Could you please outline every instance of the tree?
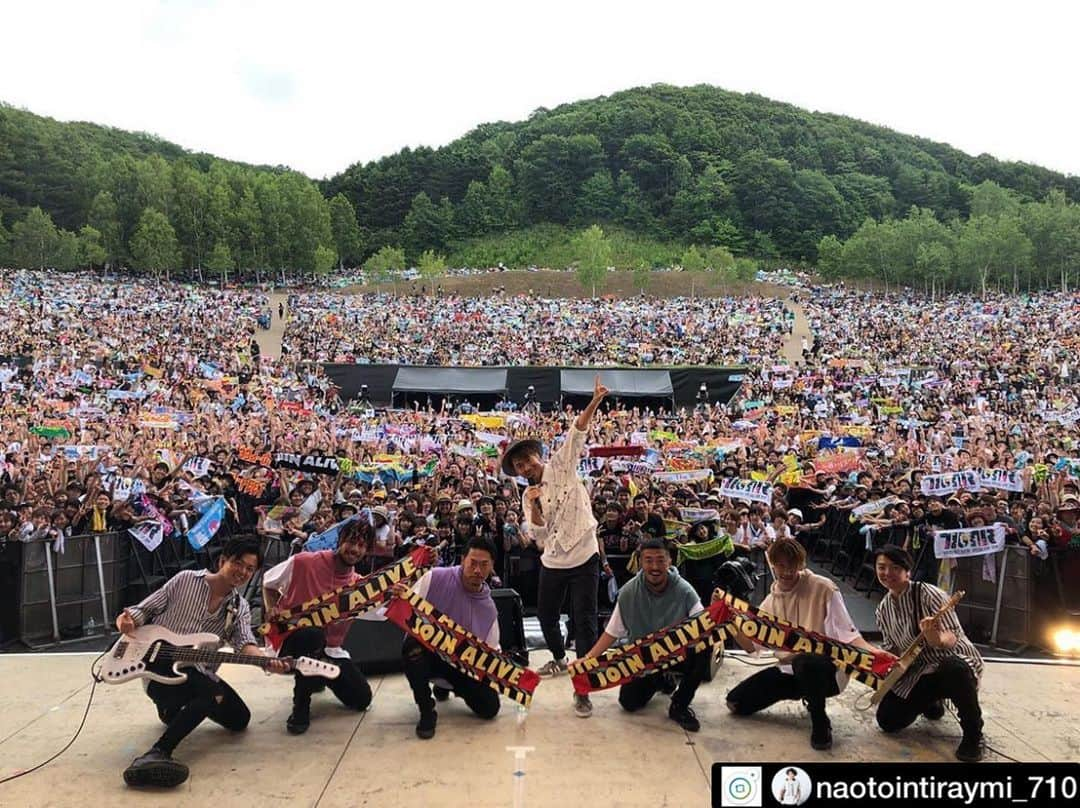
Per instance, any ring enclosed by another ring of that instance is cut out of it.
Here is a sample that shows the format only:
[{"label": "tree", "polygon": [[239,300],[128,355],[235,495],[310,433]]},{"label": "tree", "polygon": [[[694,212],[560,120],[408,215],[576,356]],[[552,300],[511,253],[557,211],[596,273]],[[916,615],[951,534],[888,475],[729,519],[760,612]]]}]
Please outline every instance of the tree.
[{"label": "tree", "polygon": [[102,234],[96,229],[89,225],[84,225],[80,230],[78,236],[78,247],[79,263],[84,266],[103,265],[108,257],[108,253],[102,242]]},{"label": "tree", "polygon": [[619,200],[618,213],[620,222],[630,228],[639,232],[647,232],[653,227],[654,219],[648,201],[631,176],[624,172],[619,175],[617,186]]},{"label": "tree", "polygon": [[436,253],[432,250],[426,250],[420,257],[417,268],[420,273],[421,277],[430,288],[432,293],[434,293],[435,279],[445,274],[447,267],[445,256]]},{"label": "tree", "polygon": [[169,269],[179,263],[179,248],[174,229],[164,214],[153,208],[147,208],[141,216],[129,246],[136,267],[153,273],[157,279],[163,269],[166,274],[166,280],[169,280]]},{"label": "tree", "polygon": [[528,219],[533,222],[545,222],[568,223],[573,216],[578,192],[584,182],[604,166],[605,156],[600,139],[594,134],[574,134],[568,137],[555,134],[544,134],[523,148],[515,164],[520,192]]},{"label": "tree", "polygon": [[330,201],[331,228],[333,233],[334,243],[339,259],[339,268],[344,270],[344,264],[347,259],[351,265],[359,259],[362,249],[362,241],[355,210],[349,199],[339,192]]},{"label": "tree", "polygon": [[1010,271],[1015,274],[1030,261],[1032,250],[1031,242],[1020,230],[1017,220],[1012,218],[996,219],[987,215],[973,217],[959,227],[957,246],[957,263],[960,271],[978,282],[982,297],[986,297],[989,279],[994,275],[1001,276]]},{"label": "tree", "polygon": [[10,251],[15,265],[22,267],[35,267],[42,269],[53,264],[57,244],[58,234],[52,218],[39,207],[35,206],[29,210],[23,220],[15,223],[12,230]]},{"label": "tree", "polygon": [[758,262],[751,258],[745,257],[736,258],[733,268],[733,274],[736,279],[740,281],[747,282],[754,280],[757,274],[759,267]]},{"label": "tree", "polygon": [[827,235],[819,241],[817,249],[818,256],[817,269],[820,275],[826,279],[832,279],[840,277],[844,273],[843,256],[843,243],[834,235]]},{"label": "tree", "polygon": [[88,217],[88,224],[100,234],[100,240],[106,252],[105,262],[119,261],[124,251],[124,247],[116,202],[111,191],[99,191],[92,201]]},{"label": "tree", "polygon": [[316,247],[314,255],[314,267],[313,272],[316,277],[324,277],[328,275],[339,260],[338,255],[335,250],[320,244]]},{"label": "tree", "polygon": [[65,271],[74,269],[80,265],[80,245],[78,236],[73,232],[58,228],[51,264],[56,268]]},{"label": "tree", "polygon": [[572,243],[572,251],[576,259],[578,279],[583,288],[592,290],[592,297],[596,297],[597,288],[602,287],[606,278],[607,269],[610,264],[612,250],[611,245],[600,226],[593,224],[575,237]]},{"label": "tree", "polygon": [[640,294],[644,294],[651,280],[651,268],[646,261],[642,259],[637,262],[633,269],[633,284]]},{"label": "tree", "polygon": [[491,229],[497,232],[504,231],[518,226],[521,220],[520,205],[515,193],[513,177],[507,169],[500,165],[495,165],[492,169],[486,184],[486,202],[485,206]]},{"label": "tree", "polygon": [[174,165],[172,177],[174,193],[173,219],[186,264],[192,268],[201,269],[209,241],[207,222],[209,197],[206,176],[187,162],[179,162]]},{"label": "tree", "polygon": [[414,197],[409,211],[405,218],[403,227],[405,238],[405,245],[411,255],[418,255],[425,249],[443,247],[448,239],[453,225],[453,210],[448,200],[444,200],[445,205],[436,206],[425,192],[421,192]]},{"label": "tree", "polygon": [[691,285],[691,296],[696,297],[696,285],[699,275],[705,269],[705,260],[699,249],[695,245],[691,245],[683,254],[680,261],[683,271],[690,273]]},{"label": "tree", "polygon": [[614,181],[608,169],[604,169],[595,173],[582,184],[577,200],[575,218],[580,222],[593,221],[612,221],[617,210],[618,200]]},{"label": "tree", "polygon": [[366,274],[372,284],[381,284],[389,280],[394,284],[394,291],[396,295],[396,273],[405,268],[406,263],[404,250],[387,245],[368,258],[363,267]]},{"label": "tree", "polygon": [[491,222],[487,206],[487,187],[482,181],[474,180],[468,184],[465,196],[458,207],[457,220],[462,236],[466,237],[483,235],[491,229]]},{"label": "tree", "polygon": [[972,217],[987,216],[995,218],[1008,217],[1016,217],[1019,213],[1020,204],[1015,194],[990,180],[986,180],[973,188],[970,213]]},{"label": "tree", "polygon": [[219,275],[223,286],[228,283],[228,273],[235,268],[235,264],[232,254],[228,245],[222,241],[217,241],[206,261],[206,267],[212,273]]},{"label": "tree", "polygon": [[704,253],[703,260],[705,267],[710,273],[712,282],[717,285],[724,286],[733,273],[735,262],[735,258],[727,248],[720,246],[715,246],[710,248]]}]

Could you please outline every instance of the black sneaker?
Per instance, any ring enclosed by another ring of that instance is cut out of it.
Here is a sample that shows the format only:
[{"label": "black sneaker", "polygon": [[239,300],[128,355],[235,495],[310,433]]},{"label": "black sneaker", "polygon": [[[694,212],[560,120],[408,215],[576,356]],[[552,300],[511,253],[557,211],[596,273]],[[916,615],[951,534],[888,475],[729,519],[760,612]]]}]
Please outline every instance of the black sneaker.
[{"label": "black sneaker", "polygon": [[974,736],[964,735],[959,746],[955,752],[955,757],[959,760],[966,763],[975,763],[981,761],[984,757],[986,752],[984,739],[981,733]]},{"label": "black sneaker", "polygon": [[943,718],[945,713],[945,706],[941,700],[936,700],[929,705],[922,713],[923,717],[931,721],[937,721]]},{"label": "black sneaker", "polygon": [[700,729],[700,723],[693,710],[689,706],[680,708],[673,704],[669,708],[668,717],[675,722],[687,732],[698,732]]},{"label": "black sneaker", "polygon": [[184,764],[174,760],[170,755],[154,747],[142,756],[135,758],[123,774],[124,782],[130,787],[148,787],[171,788],[178,786],[188,779],[190,769]]},{"label": "black sneaker", "polygon": [[418,737],[422,739],[430,739],[434,736],[437,722],[437,713],[434,709],[429,712],[422,712],[415,731]]},{"label": "black sneaker", "polygon": [[293,709],[286,722],[286,729],[289,734],[300,735],[306,732],[310,725],[310,709],[309,705],[300,705],[294,704]]},{"label": "black sneaker", "polygon": [[438,702],[444,702],[448,701],[451,695],[452,691],[448,689],[438,686],[433,686],[434,699]]},{"label": "black sneaker", "polygon": [[813,749],[821,751],[827,750],[832,747],[833,741],[831,726],[831,722],[827,718],[813,722],[810,742]]}]

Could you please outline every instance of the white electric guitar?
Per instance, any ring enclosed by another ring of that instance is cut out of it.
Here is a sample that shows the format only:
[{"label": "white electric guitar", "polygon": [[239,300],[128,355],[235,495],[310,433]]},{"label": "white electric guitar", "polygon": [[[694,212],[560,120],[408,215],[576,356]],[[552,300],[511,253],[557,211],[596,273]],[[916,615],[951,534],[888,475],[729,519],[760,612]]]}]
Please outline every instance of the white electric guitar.
[{"label": "white electric guitar", "polygon": [[[265,669],[275,658],[265,656],[217,652],[221,640],[212,633],[180,635],[162,627],[150,624],[137,628],[133,634],[122,635],[105,657],[99,672],[102,681],[111,684],[119,684],[138,678],[146,678],[165,684],[181,684],[188,679],[178,668],[200,664],[242,664],[258,666]],[[337,678],[340,673],[339,666],[306,657],[296,659],[284,658],[291,670],[306,676],[319,676],[331,679]]]}]

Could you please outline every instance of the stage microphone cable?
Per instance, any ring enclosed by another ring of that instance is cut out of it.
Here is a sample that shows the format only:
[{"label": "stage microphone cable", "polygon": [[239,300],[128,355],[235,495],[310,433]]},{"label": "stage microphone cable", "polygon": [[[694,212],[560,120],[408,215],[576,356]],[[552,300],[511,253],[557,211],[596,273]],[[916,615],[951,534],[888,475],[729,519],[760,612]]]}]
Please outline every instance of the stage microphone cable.
[{"label": "stage microphone cable", "polygon": [[0,785],[30,774],[46,766],[57,759],[73,745],[81,733],[85,725],[92,703],[97,684],[103,680],[95,668],[101,660],[110,649],[106,649],[92,662],[90,668],[92,684],[85,710],[79,725],[72,737],[62,749],[46,760],[30,768],[4,778],[0,779]]}]

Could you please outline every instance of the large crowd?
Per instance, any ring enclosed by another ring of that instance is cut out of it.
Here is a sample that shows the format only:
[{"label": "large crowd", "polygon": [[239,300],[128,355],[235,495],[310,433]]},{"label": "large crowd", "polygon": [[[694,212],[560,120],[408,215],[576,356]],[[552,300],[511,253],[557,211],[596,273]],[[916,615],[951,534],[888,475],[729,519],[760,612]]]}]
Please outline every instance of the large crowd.
[{"label": "large crowd", "polygon": [[[1080,412],[1076,360],[1080,352],[1080,295],[1055,293],[1020,296],[927,298],[816,287],[795,291],[812,330],[798,361],[783,359],[795,315],[784,301],[753,296],[703,299],[552,300],[529,297],[404,297],[297,292],[280,311],[263,292],[204,289],[134,281],[108,282],[86,275],[7,271],[0,278],[0,299],[8,326],[0,332],[0,407],[4,455],[0,463],[0,541],[50,540],[60,550],[66,537],[161,523],[170,541],[180,540],[198,520],[206,498],[224,498],[226,531],[254,531],[284,556],[361,510],[375,527],[375,549],[364,563],[374,567],[420,543],[444,542],[444,563],[453,563],[472,536],[490,536],[499,551],[494,575],[532,600],[539,557],[522,518],[519,482],[500,473],[498,458],[505,443],[528,435],[554,450],[567,432],[573,411],[462,415],[446,410],[374,410],[341,399],[318,362],[508,365],[747,364],[748,370],[736,398],[663,414],[645,408],[609,407],[593,418],[581,467],[617,585],[634,571],[634,548],[651,534],[719,549],[682,558],[684,573],[705,596],[719,564],[733,554],[756,558],[776,538],[791,536],[853,578],[873,548],[891,542],[914,552],[920,575],[931,581],[948,572],[931,551],[934,530],[998,523],[1042,565],[1061,548],[1080,546]],[[924,476],[971,469],[1014,471],[1012,489],[971,486],[939,496],[922,493]],[[340,458],[338,473],[306,473],[264,461],[269,451]],[[285,315],[287,322],[281,359],[259,355],[257,321]],[[725,477],[772,484],[767,503],[724,496]],[[1075,582],[1077,553],[1065,553],[1058,566]]]},{"label": "large crowd", "polygon": [[560,365],[714,365],[755,364],[779,352],[784,335],[790,332],[792,319],[780,300],[765,298],[700,298],[608,300],[546,299],[529,296],[467,298],[443,295],[402,298],[385,295],[302,294],[290,300],[291,317],[284,342],[300,359],[327,362],[481,366]]}]

